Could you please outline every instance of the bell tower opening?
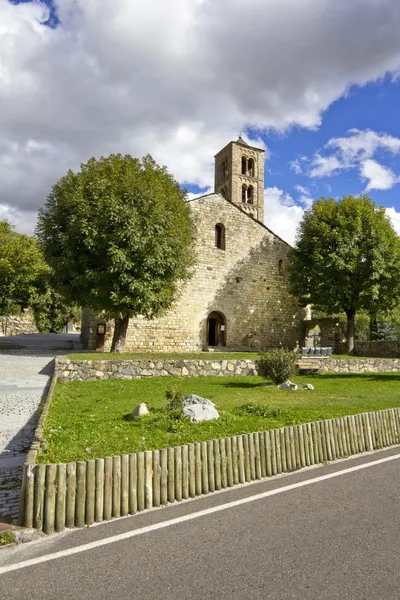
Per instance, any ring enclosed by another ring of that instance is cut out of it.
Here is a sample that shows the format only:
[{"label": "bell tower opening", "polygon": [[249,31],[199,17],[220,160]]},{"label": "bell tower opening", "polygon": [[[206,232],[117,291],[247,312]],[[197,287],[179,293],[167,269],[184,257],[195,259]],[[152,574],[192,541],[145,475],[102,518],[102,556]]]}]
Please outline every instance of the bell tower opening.
[{"label": "bell tower opening", "polygon": [[264,224],[264,150],[250,145],[240,136],[237,140],[231,142],[215,155],[215,180],[214,191],[240,207],[257,220]]}]

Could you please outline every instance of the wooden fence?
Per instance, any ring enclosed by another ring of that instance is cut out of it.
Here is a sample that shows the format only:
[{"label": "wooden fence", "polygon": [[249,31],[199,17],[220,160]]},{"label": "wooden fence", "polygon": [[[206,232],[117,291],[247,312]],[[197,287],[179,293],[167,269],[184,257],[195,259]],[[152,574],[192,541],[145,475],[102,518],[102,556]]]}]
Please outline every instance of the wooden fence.
[{"label": "wooden fence", "polygon": [[24,468],[21,508],[21,524],[49,533],[62,531],[66,528],[80,527],[136,513],[141,511],[209,493],[244,483],[353,455],[398,444],[400,440],[400,409],[395,408],[255,433],[246,434],[158,450],[148,451],[64,464],[26,464]]}]

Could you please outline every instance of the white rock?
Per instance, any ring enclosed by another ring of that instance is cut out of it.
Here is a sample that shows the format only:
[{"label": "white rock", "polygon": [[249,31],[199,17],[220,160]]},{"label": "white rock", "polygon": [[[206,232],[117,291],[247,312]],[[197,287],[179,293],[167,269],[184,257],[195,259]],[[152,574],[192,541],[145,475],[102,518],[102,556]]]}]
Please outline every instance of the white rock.
[{"label": "white rock", "polygon": [[197,423],[216,419],[220,418],[218,412],[211,402],[210,404],[196,404],[186,405],[182,410],[182,414],[186,416],[194,423]]},{"label": "white rock", "polygon": [[297,384],[294,383],[289,380],[278,386],[278,389],[283,390],[287,390],[296,391],[298,388]]},{"label": "white rock", "polygon": [[187,407],[185,406],[199,405],[203,405],[210,406],[215,408],[215,404],[213,403],[209,400],[194,394],[190,394],[186,396],[185,396],[182,401],[182,408]]},{"label": "white rock", "polygon": [[304,385],[303,384],[302,389],[307,390],[313,390],[315,389],[313,385],[309,383],[308,383]]},{"label": "white rock", "polygon": [[140,418],[148,414],[149,414],[149,410],[146,404],[145,403],[141,403],[134,408],[131,414],[132,417],[136,419]]}]

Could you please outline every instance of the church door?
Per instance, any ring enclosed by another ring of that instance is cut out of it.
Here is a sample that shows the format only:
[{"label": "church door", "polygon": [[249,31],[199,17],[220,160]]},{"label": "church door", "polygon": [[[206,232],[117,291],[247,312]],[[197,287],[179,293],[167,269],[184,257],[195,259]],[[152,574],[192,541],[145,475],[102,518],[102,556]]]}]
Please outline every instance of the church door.
[{"label": "church door", "polygon": [[211,312],[208,318],[207,325],[207,345],[212,347],[221,346],[225,346],[226,333],[225,318],[221,313],[215,312]]}]

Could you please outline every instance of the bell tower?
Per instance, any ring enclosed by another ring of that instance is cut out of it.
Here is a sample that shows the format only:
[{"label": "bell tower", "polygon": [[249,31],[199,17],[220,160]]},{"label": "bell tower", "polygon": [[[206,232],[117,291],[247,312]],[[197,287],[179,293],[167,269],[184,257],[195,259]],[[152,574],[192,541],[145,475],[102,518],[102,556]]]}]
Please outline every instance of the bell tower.
[{"label": "bell tower", "polygon": [[263,224],[264,221],[264,150],[251,146],[240,136],[236,142],[232,141],[215,155],[215,176],[214,191],[221,194],[227,199],[239,206]]}]

